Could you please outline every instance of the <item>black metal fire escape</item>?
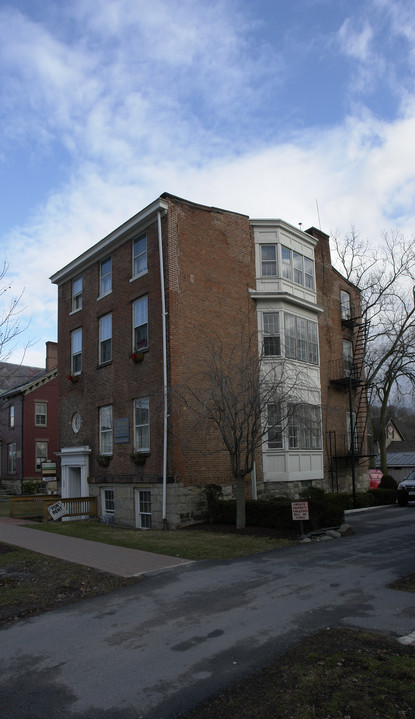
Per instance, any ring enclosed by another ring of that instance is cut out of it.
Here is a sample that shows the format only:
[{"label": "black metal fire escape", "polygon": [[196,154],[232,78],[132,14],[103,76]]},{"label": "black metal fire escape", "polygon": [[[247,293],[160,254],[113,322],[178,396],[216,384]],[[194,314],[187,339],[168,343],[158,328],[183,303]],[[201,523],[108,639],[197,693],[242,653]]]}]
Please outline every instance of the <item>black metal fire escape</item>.
[{"label": "black metal fire escape", "polygon": [[343,436],[339,436],[335,430],[328,430],[327,442],[333,491],[338,483],[338,473],[340,468],[350,467],[352,474],[353,497],[356,493],[356,466],[363,458],[368,456],[366,446],[366,433],[368,417],[367,406],[367,384],[365,379],[364,362],[369,327],[369,323],[363,321],[360,313],[355,312],[352,305],[347,313],[342,315],[342,323],[344,330],[344,339],[350,343],[351,352],[345,355],[343,348],[343,357],[330,363],[330,382],[339,387],[343,387],[349,398],[349,425],[348,430]]}]

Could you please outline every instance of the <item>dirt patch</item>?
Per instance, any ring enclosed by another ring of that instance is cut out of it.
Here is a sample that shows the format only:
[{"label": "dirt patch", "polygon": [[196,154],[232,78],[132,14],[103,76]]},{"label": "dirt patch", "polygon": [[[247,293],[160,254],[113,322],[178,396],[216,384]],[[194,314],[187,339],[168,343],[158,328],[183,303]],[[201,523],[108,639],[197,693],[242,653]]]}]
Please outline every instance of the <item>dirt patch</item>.
[{"label": "dirt patch", "polygon": [[39,614],[49,610],[85,599],[103,594],[137,583],[141,578],[122,578],[79,565],[49,557],[2,543],[0,543],[0,626],[22,618]]},{"label": "dirt patch", "polygon": [[183,716],[183,719],[334,719],[404,719],[415,719],[415,648],[400,646],[396,640],[363,631],[333,628],[321,631],[305,639],[295,647],[269,666],[257,672]]}]

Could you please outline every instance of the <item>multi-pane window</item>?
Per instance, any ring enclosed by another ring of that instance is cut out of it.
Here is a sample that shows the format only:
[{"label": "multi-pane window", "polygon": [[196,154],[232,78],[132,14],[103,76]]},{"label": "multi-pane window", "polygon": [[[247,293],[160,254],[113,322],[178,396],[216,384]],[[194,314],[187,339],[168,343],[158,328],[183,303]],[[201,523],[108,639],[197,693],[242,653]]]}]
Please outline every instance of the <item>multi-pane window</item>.
[{"label": "multi-pane window", "polygon": [[281,407],[280,403],[269,403],[267,406],[267,440],[268,448],[273,449],[283,449],[283,439],[282,424]]},{"label": "multi-pane window", "polygon": [[281,352],[280,321],[279,312],[263,312],[263,335],[264,333],[263,342],[264,342],[263,349],[264,356],[279,356]]},{"label": "multi-pane window", "polygon": [[351,341],[343,340],[343,355],[344,373],[344,377],[350,377],[352,372],[353,360],[353,354],[352,345]]},{"label": "multi-pane window", "polygon": [[9,428],[14,428],[15,426],[15,407],[14,405],[10,405],[9,408]]},{"label": "multi-pane window", "polygon": [[341,290],[340,294],[341,312],[341,318],[344,320],[351,320],[351,300],[350,295],[348,292]]},{"label": "multi-pane window", "polygon": [[48,442],[44,441],[36,441],[35,446],[35,453],[36,471],[41,471],[42,467],[42,463],[47,461],[48,457]]},{"label": "multi-pane window", "polygon": [[287,358],[294,359],[314,364],[318,364],[318,334],[317,323],[305,319],[288,313],[284,313],[285,335],[285,355]]},{"label": "multi-pane window", "polygon": [[114,490],[111,488],[103,488],[102,493],[102,504],[103,514],[114,514],[115,508],[115,503]]},{"label": "multi-pane window", "polygon": [[113,448],[113,421],[112,406],[110,405],[99,408],[99,424],[100,446],[100,450],[101,454],[112,454]]},{"label": "multi-pane window", "polygon": [[82,309],[82,276],[72,281],[72,311],[76,311]]},{"label": "multi-pane window", "polygon": [[151,529],[152,524],[151,519],[151,489],[139,489],[137,495],[138,493],[138,523],[140,528],[145,529]]},{"label": "multi-pane window", "polygon": [[134,351],[146,349],[148,345],[148,303],[147,296],[141,298],[133,303],[133,347]]},{"label": "multi-pane window", "polygon": [[144,235],[133,241],[133,278],[147,271],[147,237]]},{"label": "multi-pane window", "polygon": [[112,314],[107,314],[99,319],[99,360],[100,364],[111,361],[112,357]]},{"label": "multi-pane window", "polygon": [[112,289],[112,261],[110,257],[100,262],[100,295],[104,295],[110,293]]},{"label": "multi-pane window", "polygon": [[134,449],[137,451],[149,451],[150,447],[149,415],[149,402],[148,397],[134,400]]},{"label": "multi-pane window", "polygon": [[[315,269],[313,260],[283,245],[273,244],[260,246],[261,277],[275,277],[279,275],[285,279],[312,290],[315,288]],[[278,272],[278,253],[280,253],[280,269]]]},{"label": "multi-pane window", "polygon": [[8,467],[8,474],[16,474],[16,467],[17,447],[16,442],[12,442],[7,445]]},{"label": "multi-pane window", "polygon": [[288,405],[288,444],[289,448],[300,449],[321,449],[321,411],[319,406],[307,404]]},{"label": "multi-pane window", "polygon": [[277,255],[276,253],[277,249],[276,245],[261,245],[261,272],[262,276],[277,276]]},{"label": "multi-pane window", "polygon": [[35,402],[35,426],[47,426],[47,402]]},{"label": "multi-pane window", "polygon": [[79,328],[71,332],[71,368],[72,374],[76,375],[81,373],[82,369],[82,328]]}]

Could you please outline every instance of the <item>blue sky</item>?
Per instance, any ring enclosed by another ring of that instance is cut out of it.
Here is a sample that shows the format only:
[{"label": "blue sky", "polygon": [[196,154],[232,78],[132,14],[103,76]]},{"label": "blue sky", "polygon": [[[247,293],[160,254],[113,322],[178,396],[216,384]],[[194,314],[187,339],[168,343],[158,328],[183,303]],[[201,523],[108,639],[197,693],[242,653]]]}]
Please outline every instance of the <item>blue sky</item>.
[{"label": "blue sky", "polygon": [[7,302],[24,289],[21,322],[31,322],[9,359],[20,362],[24,343],[31,341],[23,362],[43,366],[46,341],[56,339],[56,287],[50,284],[48,277],[165,191],[205,204],[219,206],[258,217],[279,217],[293,224],[318,225],[327,233],[345,234],[352,225],[375,244],[382,232],[397,228],[411,238],[415,224],[415,12],[411,0],[255,0],[205,0],[50,0],[0,0],[0,177],[1,193],[0,234],[1,259],[7,262],[12,289],[1,296],[0,312],[7,311]]}]

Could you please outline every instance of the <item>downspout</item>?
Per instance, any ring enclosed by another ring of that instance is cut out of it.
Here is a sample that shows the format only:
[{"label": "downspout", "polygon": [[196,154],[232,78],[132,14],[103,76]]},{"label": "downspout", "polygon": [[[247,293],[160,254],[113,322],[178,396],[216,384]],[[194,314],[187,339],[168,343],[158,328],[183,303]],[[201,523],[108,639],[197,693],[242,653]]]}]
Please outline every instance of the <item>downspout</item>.
[{"label": "downspout", "polygon": [[162,510],[163,528],[167,529],[167,445],[168,401],[167,368],[167,352],[166,329],[166,318],[165,295],[164,277],[163,256],[162,232],[161,225],[161,213],[159,209],[157,214],[158,230],[159,255],[160,263],[160,283],[162,311],[162,337],[163,359],[163,481],[162,504]]}]

